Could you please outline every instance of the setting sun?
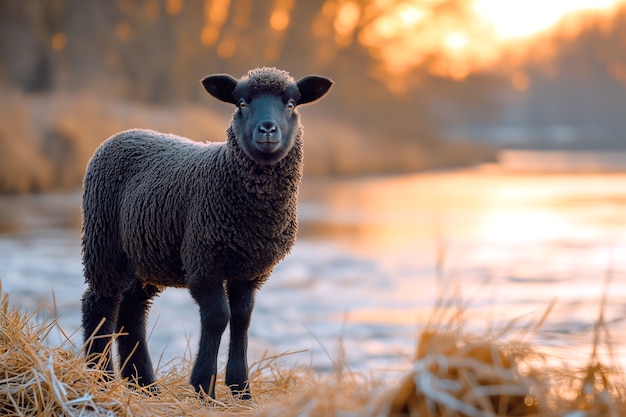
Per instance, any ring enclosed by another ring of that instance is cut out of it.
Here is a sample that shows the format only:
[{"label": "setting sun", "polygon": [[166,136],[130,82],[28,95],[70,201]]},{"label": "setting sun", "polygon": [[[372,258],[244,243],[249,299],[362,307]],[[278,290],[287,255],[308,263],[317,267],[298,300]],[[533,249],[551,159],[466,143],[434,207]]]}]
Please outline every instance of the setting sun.
[{"label": "setting sun", "polygon": [[514,0],[505,1],[500,0],[477,0],[474,7],[477,13],[488,20],[493,26],[498,36],[504,39],[527,36],[548,28],[554,24],[567,13],[584,10],[594,10],[606,8],[620,3],[620,0]]}]

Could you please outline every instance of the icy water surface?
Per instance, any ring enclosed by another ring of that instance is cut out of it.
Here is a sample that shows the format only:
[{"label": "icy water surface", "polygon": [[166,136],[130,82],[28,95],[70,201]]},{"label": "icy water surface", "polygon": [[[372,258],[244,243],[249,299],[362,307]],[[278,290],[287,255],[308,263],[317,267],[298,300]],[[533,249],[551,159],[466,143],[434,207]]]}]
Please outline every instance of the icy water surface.
[{"label": "icy water surface", "polygon": [[[309,182],[302,188],[300,210],[301,233],[293,252],[275,269],[275,273],[259,293],[250,332],[250,361],[255,362],[266,350],[271,354],[298,352],[283,360],[327,370],[342,357],[337,348],[342,345],[351,368],[375,373],[406,368],[415,347],[415,334],[426,322],[439,296],[465,304],[466,330],[481,334],[520,317],[519,328],[540,317],[553,300],[555,305],[542,330],[528,341],[566,360],[584,360],[589,356],[604,286],[609,285],[605,314],[617,360],[623,363],[626,352],[626,174],[512,174],[481,169],[394,177]],[[30,311],[45,302],[41,315],[57,314],[64,330],[80,345],[80,298],[84,289],[79,249],[80,195],[76,193],[34,196],[0,196],[0,280],[12,303]],[[184,289],[168,289],[156,300],[151,313],[150,348],[155,362],[195,352],[199,329],[198,308]]]}]

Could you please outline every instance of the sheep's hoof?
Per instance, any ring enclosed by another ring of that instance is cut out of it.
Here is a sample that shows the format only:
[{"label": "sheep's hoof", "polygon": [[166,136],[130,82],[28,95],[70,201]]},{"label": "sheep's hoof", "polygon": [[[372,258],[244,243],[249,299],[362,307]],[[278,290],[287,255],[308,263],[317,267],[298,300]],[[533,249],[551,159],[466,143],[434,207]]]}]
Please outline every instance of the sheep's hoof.
[{"label": "sheep's hoof", "polygon": [[130,390],[134,391],[149,397],[156,396],[160,395],[160,390],[155,384],[145,385],[139,384],[131,380],[127,385]]},{"label": "sheep's hoof", "polygon": [[161,392],[159,388],[155,385],[152,385],[148,386],[143,386],[142,389],[142,393],[144,393],[148,396],[158,396]]},{"label": "sheep's hoof", "polygon": [[109,389],[109,385],[115,382],[115,376],[112,371],[108,371],[104,370],[106,371],[99,372],[97,376],[98,385],[99,385],[101,391],[106,391]]},{"label": "sheep's hoof", "polygon": [[245,400],[247,401],[252,399],[252,396],[249,390],[250,389],[246,389],[242,391],[239,390],[235,390],[231,391],[233,398],[237,400]]}]

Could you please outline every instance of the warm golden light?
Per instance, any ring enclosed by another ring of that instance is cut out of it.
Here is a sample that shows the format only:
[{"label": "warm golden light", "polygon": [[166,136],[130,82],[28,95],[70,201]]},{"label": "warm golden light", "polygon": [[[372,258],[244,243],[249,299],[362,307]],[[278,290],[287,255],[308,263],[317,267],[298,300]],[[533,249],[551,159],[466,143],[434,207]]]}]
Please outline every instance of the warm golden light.
[{"label": "warm golden light", "polygon": [[564,15],[569,12],[584,10],[601,9],[612,6],[620,2],[620,0],[510,0],[506,1],[500,0],[476,0],[474,8],[478,14],[488,20],[495,30],[498,37],[505,39],[527,36],[550,27],[554,24]]},{"label": "warm golden light", "polygon": [[290,19],[289,15],[287,11],[283,9],[279,9],[274,11],[271,16],[270,21],[270,25],[274,30],[279,31],[283,31],[288,27]]},{"label": "warm golden light", "polygon": [[289,26],[290,20],[290,14],[292,9],[294,5],[293,0],[277,0],[274,8],[271,14],[270,21],[270,27],[274,30],[278,32],[282,32]]},{"label": "warm golden light", "polygon": [[230,5],[230,0],[206,0],[204,5],[205,25],[201,33],[201,40],[203,44],[209,46],[215,44],[219,37],[223,25],[227,19]]},{"label": "warm golden light", "polygon": [[[609,67],[609,70],[615,79],[625,86],[626,86],[626,64],[621,64],[617,63],[619,64],[614,64]],[[626,44],[626,37],[624,40],[624,44]]]},{"label": "warm golden light", "polygon": [[166,4],[166,11],[169,15],[173,16],[178,14],[181,12],[182,8],[182,0],[168,0]]},{"label": "warm golden light", "polygon": [[115,30],[118,37],[122,42],[125,42],[129,40],[132,33],[132,29],[130,24],[126,21],[119,22],[116,26]]},{"label": "warm golden light", "polygon": [[51,44],[54,50],[58,52],[63,50],[65,48],[67,41],[67,36],[63,33],[58,33],[54,34],[51,40]]},{"label": "warm golden light", "polygon": [[[382,64],[387,75],[402,75],[413,69],[420,67],[437,76],[462,80],[474,71],[491,67],[497,62],[504,48],[510,48],[509,41],[529,36],[551,27],[568,13],[589,10],[606,10],[626,0],[475,0],[442,7],[443,1],[409,1],[393,2],[380,0],[371,2],[365,6],[360,6],[353,1],[345,0],[341,2],[330,1],[326,4],[338,4],[334,26],[337,36],[336,44],[340,47],[346,46],[345,39],[350,39],[354,31],[358,29],[358,41],[368,49],[373,58]],[[522,73],[513,75],[511,82],[516,90],[523,91],[529,87],[527,77]],[[356,29],[356,22],[360,15],[365,15],[363,28]],[[575,16],[570,26],[577,26],[582,20]],[[388,86],[395,90],[402,90],[402,86]]]},{"label": "warm golden light", "polygon": [[457,32],[451,32],[444,38],[444,42],[447,47],[452,50],[458,50],[464,48],[468,43],[468,38],[464,34]]},{"label": "warm golden light", "polygon": [[361,10],[359,5],[352,1],[347,1],[341,5],[334,21],[334,28],[338,35],[343,37],[350,36],[353,32],[358,22]]},{"label": "warm golden light", "polygon": [[234,41],[229,39],[227,39],[220,42],[217,48],[217,52],[219,56],[225,59],[231,58],[235,54],[236,50],[236,45]]},{"label": "warm golden light", "polygon": [[530,82],[529,78],[527,74],[521,71],[515,71],[511,76],[511,82],[514,88],[519,91],[523,91],[527,90],[530,84]]},{"label": "warm golden light", "polygon": [[202,29],[200,39],[201,37],[201,42],[205,45],[209,46],[214,44],[219,36],[219,29],[213,26],[206,26]]},{"label": "warm golden light", "polygon": [[401,4],[398,12],[398,16],[404,25],[416,25],[425,17],[425,13],[421,10],[414,8],[407,4]]}]

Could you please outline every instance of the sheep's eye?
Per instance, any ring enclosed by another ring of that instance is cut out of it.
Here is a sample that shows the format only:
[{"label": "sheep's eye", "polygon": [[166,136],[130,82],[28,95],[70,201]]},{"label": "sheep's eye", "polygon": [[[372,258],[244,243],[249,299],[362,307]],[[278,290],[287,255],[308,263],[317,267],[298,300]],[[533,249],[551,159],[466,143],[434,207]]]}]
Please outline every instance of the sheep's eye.
[{"label": "sheep's eye", "polygon": [[247,104],[244,99],[243,101],[243,99],[239,101],[238,106],[241,110],[246,109],[248,105]]},{"label": "sheep's eye", "polygon": [[287,104],[287,109],[292,110],[295,108],[295,104],[291,99]]}]

